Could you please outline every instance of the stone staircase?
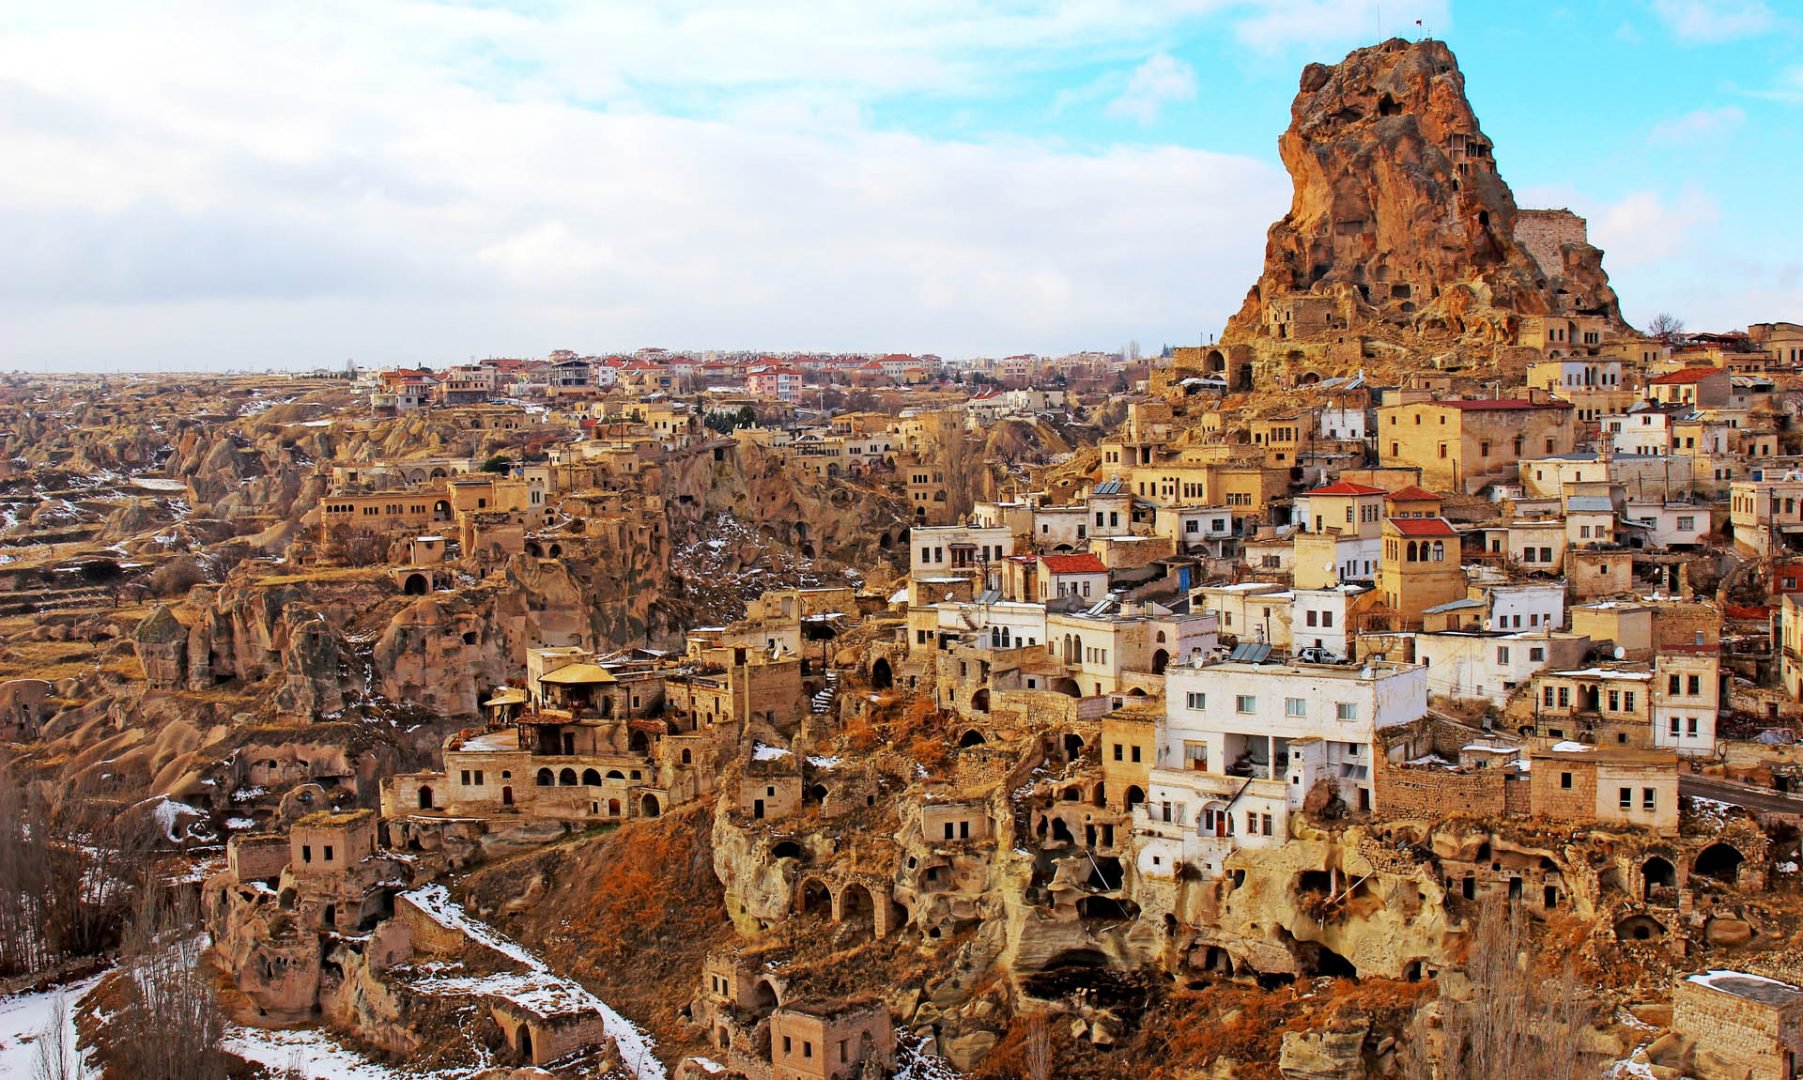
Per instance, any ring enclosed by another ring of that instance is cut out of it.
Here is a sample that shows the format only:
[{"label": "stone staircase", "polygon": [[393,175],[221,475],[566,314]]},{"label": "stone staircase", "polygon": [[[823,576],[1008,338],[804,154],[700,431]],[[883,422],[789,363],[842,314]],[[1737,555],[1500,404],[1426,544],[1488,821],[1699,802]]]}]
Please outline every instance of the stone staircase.
[{"label": "stone staircase", "polygon": [[828,713],[834,705],[838,691],[838,672],[828,671],[825,675],[825,686],[812,697],[811,704],[811,712],[816,715],[822,715]]}]

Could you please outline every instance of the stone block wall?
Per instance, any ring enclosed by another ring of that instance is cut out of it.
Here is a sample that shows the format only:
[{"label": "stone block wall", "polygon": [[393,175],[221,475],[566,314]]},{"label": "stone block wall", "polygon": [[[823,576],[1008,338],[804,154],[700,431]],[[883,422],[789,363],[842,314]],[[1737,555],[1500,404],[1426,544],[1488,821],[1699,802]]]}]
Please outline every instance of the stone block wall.
[{"label": "stone block wall", "polygon": [[1702,1080],[1789,1080],[1783,1058],[1787,1049],[1795,1059],[1803,1058],[1803,1001],[1784,1007],[1765,1004],[1680,978],[1674,993],[1673,1028],[1696,1042],[1694,1073]]}]

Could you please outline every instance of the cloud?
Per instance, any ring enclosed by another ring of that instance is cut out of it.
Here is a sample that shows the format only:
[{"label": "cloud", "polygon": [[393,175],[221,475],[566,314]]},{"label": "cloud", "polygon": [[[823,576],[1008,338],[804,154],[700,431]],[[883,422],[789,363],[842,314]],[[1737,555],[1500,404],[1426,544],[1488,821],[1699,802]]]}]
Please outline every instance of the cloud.
[{"label": "cloud", "polygon": [[1711,44],[1753,36],[1776,28],[1780,23],[1778,16],[1761,0],[1653,0],[1653,11],[1678,41],[1688,44]]},{"label": "cloud", "polygon": [[1649,133],[1649,140],[1658,143],[1686,143],[1711,142],[1724,138],[1742,125],[1746,119],[1744,111],[1734,105],[1716,108],[1698,108],[1672,120],[1655,125]]},{"label": "cloud", "polygon": [[[855,87],[843,109],[826,90],[773,79],[767,95],[692,98],[685,116],[648,103],[644,59],[621,59],[627,40],[597,51],[595,71],[575,72],[531,16],[487,9],[370,6],[367,23],[289,22],[260,8],[225,7],[181,31],[132,15],[45,27],[0,41],[0,136],[10,167],[0,173],[0,216],[11,223],[0,256],[0,367],[386,362],[638,346],[916,349],[958,355],[1191,338],[1229,313],[1257,273],[1264,227],[1283,210],[1289,186],[1278,168],[1253,158],[1162,146],[1069,147],[1042,140],[952,141],[870,128],[857,100],[930,77],[899,63],[907,48],[811,74]],[[720,57],[738,70],[693,76],[693,87],[767,78],[765,59]],[[1034,29],[1036,40],[1065,41],[1063,25]],[[968,77],[953,54],[932,70]],[[752,52],[776,35],[765,29],[742,45]],[[967,27],[971,41],[999,32]]]},{"label": "cloud", "polygon": [[1748,91],[1752,96],[1794,105],[1803,103],[1803,66],[1793,66],[1781,72],[1772,86],[1762,90]]},{"label": "cloud", "polygon": [[1345,41],[1364,44],[1380,37],[1446,36],[1451,27],[1452,18],[1447,0],[1423,0],[1407,9],[1408,19],[1395,14],[1380,23],[1382,6],[1343,0],[1260,0],[1244,5],[1235,32],[1240,41],[1256,49],[1272,53],[1292,46]]},{"label": "cloud", "polygon": [[1693,253],[1704,229],[1717,223],[1719,213],[1715,201],[1700,191],[1690,190],[1671,200],[1656,192],[1642,190],[1627,195],[1590,216],[1590,239],[1606,252],[1605,268],[1611,271],[1640,269],[1673,262]]},{"label": "cloud", "polygon": [[1197,82],[1195,70],[1184,62],[1160,52],[1135,69],[1122,92],[1109,103],[1106,109],[1108,115],[1135,119],[1142,125],[1150,125],[1158,120],[1161,110],[1166,104],[1194,100],[1197,94]]}]

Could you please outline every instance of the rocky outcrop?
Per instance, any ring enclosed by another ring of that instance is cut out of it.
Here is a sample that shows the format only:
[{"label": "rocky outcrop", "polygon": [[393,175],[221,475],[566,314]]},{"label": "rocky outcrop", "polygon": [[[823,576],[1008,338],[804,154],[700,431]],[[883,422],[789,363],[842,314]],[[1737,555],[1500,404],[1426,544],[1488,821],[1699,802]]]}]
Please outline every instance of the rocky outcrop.
[{"label": "rocky outcrop", "polygon": [[1310,64],[1303,72],[1289,127],[1279,139],[1280,154],[1295,187],[1291,209],[1269,232],[1263,273],[1223,335],[1224,342],[1319,341],[1369,330],[1451,340],[1472,336],[1492,344],[1507,339],[1520,315],[1592,313],[1620,326],[1618,302],[1600,266],[1600,252],[1583,241],[1581,218],[1538,211],[1524,221],[1465,94],[1464,78],[1452,53],[1443,42],[1392,40],[1352,52],[1337,66]]}]

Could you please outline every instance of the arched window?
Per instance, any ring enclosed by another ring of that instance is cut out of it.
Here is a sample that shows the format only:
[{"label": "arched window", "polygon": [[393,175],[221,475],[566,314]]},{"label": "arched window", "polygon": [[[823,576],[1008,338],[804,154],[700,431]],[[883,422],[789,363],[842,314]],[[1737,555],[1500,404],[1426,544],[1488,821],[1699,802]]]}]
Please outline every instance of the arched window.
[{"label": "arched window", "polygon": [[1432,555],[1433,561],[1438,562],[1443,561],[1444,555],[1444,545],[1442,541],[1435,540],[1433,544],[1433,550]]},{"label": "arched window", "polygon": [[554,777],[552,771],[548,768],[542,768],[537,771],[536,778],[536,782],[537,786],[554,786]]},{"label": "arched window", "polygon": [[563,786],[573,786],[577,785],[578,781],[577,775],[574,769],[570,768],[564,768],[559,774],[558,779],[558,783]]},{"label": "arched window", "polygon": [[1406,554],[1406,561],[1412,562],[1417,561],[1417,544],[1413,541],[1409,541],[1407,545]]}]

